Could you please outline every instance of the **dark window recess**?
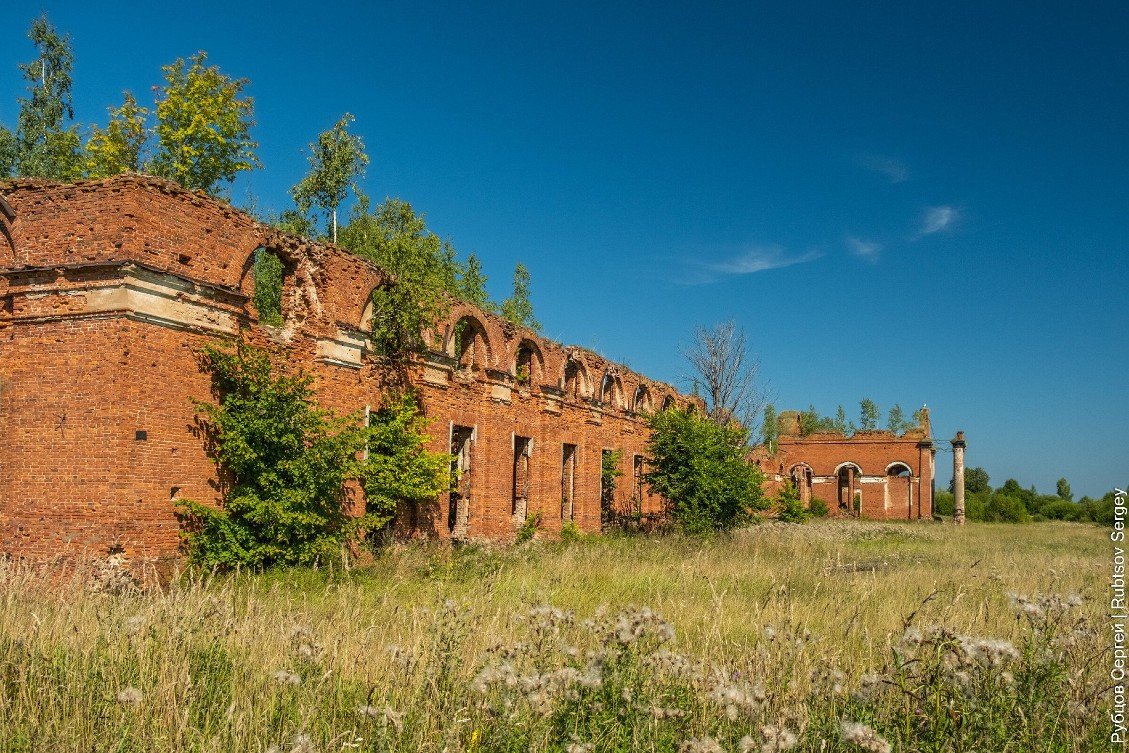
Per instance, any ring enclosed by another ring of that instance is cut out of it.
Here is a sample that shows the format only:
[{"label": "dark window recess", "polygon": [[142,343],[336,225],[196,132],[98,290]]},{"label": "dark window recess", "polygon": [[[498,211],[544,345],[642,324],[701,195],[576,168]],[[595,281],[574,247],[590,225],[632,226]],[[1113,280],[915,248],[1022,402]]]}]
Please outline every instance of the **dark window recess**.
[{"label": "dark window recess", "polygon": [[136,430],[135,433],[135,441],[147,441],[148,435],[146,430]]}]

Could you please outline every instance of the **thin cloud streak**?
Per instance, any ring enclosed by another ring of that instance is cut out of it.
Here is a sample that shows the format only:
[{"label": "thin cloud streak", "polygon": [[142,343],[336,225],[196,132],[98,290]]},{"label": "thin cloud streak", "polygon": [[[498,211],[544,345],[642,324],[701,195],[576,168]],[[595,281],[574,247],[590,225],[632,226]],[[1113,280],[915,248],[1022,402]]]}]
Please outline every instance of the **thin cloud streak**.
[{"label": "thin cloud streak", "polygon": [[896,184],[908,181],[909,173],[908,167],[901,161],[891,157],[869,154],[858,157],[858,164],[862,167],[887,179],[891,183]]},{"label": "thin cloud streak", "polygon": [[871,262],[876,262],[882,249],[882,245],[879,243],[862,239],[854,236],[847,236],[846,242],[852,253],[859,257]]},{"label": "thin cloud streak", "polygon": [[959,213],[956,208],[948,205],[927,208],[921,222],[918,235],[923,236],[943,231],[951,226],[959,217]]},{"label": "thin cloud streak", "polygon": [[716,263],[702,264],[688,276],[681,278],[679,282],[692,285],[710,283],[726,277],[750,275],[760,272],[783,268],[812,261],[821,257],[822,253],[817,250],[811,250],[803,253],[790,255],[780,246],[765,246],[752,248],[733,258]]}]

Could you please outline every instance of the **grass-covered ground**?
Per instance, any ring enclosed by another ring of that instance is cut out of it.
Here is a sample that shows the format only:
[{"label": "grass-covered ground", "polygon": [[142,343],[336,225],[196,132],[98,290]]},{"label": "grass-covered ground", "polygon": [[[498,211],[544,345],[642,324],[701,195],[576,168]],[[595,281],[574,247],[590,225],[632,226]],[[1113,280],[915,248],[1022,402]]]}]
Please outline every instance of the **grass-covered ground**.
[{"label": "grass-covered ground", "polygon": [[1072,524],[943,526],[822,521],[801,526],[763,525],[713,539],[618,537],[497,549],[414,546],[390,551],[365,568],[180,579],[163,589],[111,594],[90,589],[90,573],[62,581],[9,568],[0,572],[0,750],[136,751],[563,750],[786,750],[1060,751],[1103,750],[1108,728],[1108,658],[1102,617],[1109,538],[1098,526]]}]

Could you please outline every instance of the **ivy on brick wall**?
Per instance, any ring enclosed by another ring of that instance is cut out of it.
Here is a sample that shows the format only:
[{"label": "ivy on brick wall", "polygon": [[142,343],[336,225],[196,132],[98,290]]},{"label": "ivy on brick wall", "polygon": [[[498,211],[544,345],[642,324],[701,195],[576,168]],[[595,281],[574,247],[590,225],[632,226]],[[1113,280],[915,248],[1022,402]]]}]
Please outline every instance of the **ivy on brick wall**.
[{"label": "ivy on brick wall", "polygon": [[[208,346],[202,353],[205,366],[212,374],[219,404],[197,402],[198,414],[212,443],[214,457],[228,481],[220,508],[185,499],[179,506],[189,523],[185,541],[191,560],[208,567],[308,565],[337,559],[348,544],[389,524],[400,499],[419,504],[435,498],[444,487],[447,458],[424,450],[423,421],[411,397],[395,397],[366,424],[359,415],[338,416],[317,406],[309,374],[276,371],[266,352],[240,343],[232,347]],[[368,494],[365,514],[356,517],[347,510],[346,483],[360,481]],[[389,464],[405,466],[409,471],[397,477],[386,472]]]}]

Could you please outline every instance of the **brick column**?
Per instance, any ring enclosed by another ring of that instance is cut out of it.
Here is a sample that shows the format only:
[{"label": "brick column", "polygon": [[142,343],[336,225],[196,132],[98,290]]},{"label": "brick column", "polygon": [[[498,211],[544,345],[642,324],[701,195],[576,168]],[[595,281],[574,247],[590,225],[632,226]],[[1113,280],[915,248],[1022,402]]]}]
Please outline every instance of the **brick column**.
[{"label": "brick column", "polygon": [[954,522],[958,525],[963,525],[965,521],[965,491],[964,468],[964,452],[966,445],[963,432],[958,430],[954,439],[950,440],[953,451],[953,475],[954,497]]}]

